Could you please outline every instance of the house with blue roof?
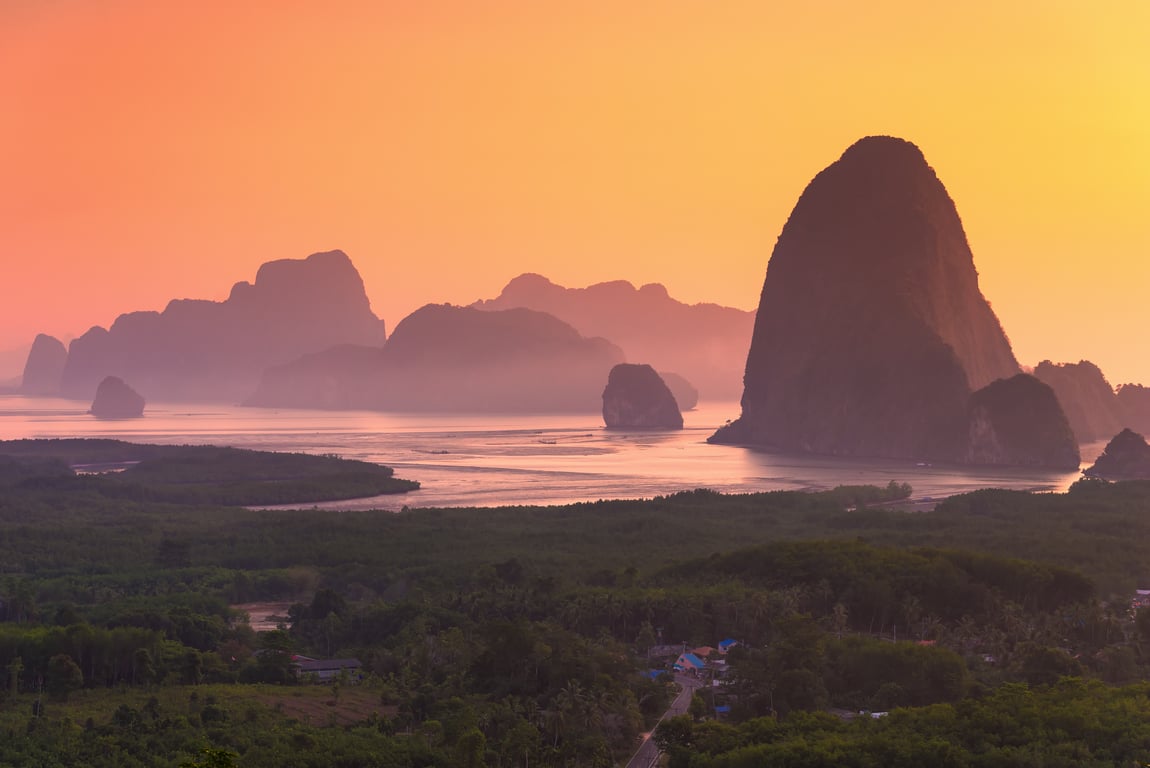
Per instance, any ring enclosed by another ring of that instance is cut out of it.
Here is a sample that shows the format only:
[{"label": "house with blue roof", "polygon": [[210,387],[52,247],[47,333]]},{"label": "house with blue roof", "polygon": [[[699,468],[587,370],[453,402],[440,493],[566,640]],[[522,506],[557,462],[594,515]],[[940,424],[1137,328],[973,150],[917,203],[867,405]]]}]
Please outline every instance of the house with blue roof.
[{"label": "house with blue roof", "polygon": [[673,666],[673,669],[678,672],[687,672],[697,674],[704,669],[706,665],[703,660],[693,653],[685,653],[680,655]]},{"label": "house with blue roof", "polygon": [[738,641],[732,638],[728,638],[718,642],[718,650],[721,654],[725,654],[732,648],[738,645]]}]

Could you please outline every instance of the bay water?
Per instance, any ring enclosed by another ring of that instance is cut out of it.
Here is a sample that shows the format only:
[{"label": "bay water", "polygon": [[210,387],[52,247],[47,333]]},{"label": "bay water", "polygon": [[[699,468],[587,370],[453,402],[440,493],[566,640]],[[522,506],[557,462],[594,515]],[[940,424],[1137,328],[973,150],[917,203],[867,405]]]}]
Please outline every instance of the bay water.
[{"label": "bay water", "polygon": [[[648,498],[701,487],[730,494],[774,490],[823,490],[842,484],[909,483],[920,506],[960,492],[990,487],[1043,491],[1063,491],[1080,476],[1079,472],[918,464],[912,461],[800,456],[705,443],[714,430],[739,414],[738,402],[710,402],[684,413],[684,430],[606,430],[599,414],[429,414],[248,408],[228,405],[148,404],[144,418],[114,421],[96,419],[87,413],[88,403],[61,399],[0,395],[0,439],[102,437],[145,443],[222,445],[263,450],[329,454],[393,466],[397,476],[421,482],[421,489],[410,493],[313,505],[321,508],[398,510],[404,507],[550,505],[620,498]],[[1084,448],[1084,458],[1092,459],[1102,446]]]}]

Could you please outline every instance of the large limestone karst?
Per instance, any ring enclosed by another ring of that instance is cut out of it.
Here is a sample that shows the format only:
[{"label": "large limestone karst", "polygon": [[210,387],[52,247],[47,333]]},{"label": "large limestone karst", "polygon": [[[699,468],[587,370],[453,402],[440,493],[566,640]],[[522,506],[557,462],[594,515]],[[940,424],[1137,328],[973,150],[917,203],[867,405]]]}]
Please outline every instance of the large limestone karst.
[{"label": "large limestone karst", "polygon": [[476,309],[495,310],[522,307],[552,314],[572,326],[584,336],[605,338],[620,346],[629,359],[645,361],[660,371],[673,371],[689,380],[704,399],[733,398],[740,394],[743,362],[750,342],[755,313],[708,303],[686,304],[670,296],[664,286],[653,282],[637,288],[629,282],[620,280],[595,284],[585,288],[569,288],[557,285],[541,275],[528,273],[518,276],[508,283],[497,298],[474,303]]},{"label": "large limestone karst", "polygon": [[572,327],[548,314],[525,309],[482,311],[475,308],[428,304],[401,321],[382,348],[347,347],[328,351],[267,370],[248,405],[372,409],[394,411],[492,412],[599,411],[602,385],[612,367],[623,360],[622,350],[602,338],[585,338]]},{"label": "large limestone karst", "polygon": [[1053,389],[1079,442],[1086,443],[1109,439],[1125,426],[1122,409],[1114,390],[1098,367],[1089,361],[1056,364],[1044,359],[1034,369],[1034,375]]},{"label": "large limestone karst", "polygon": [[95,327],[71,343],[62,379],[63,395],[90,399],[98,382],[112,374],[131,381],[155,400],[196,401],[237,401],[251,394],[263,369],[341,344],[378,345],[384,341],[384,323],[372,313],[361,278],[349,258],[342,251],[330,251],[299,260],[285,259],[262,264],[253,283],[237,282],[226,301],[172,300],[163,312],[135,312],[119,316],[109,329]]},{"label": "large limestone karst", "polygon": [[[1020,370],[1002,328],[980,291],[972,256],[955,205],[917,146],[898,138],[877,136],[860,140],[809,183],[782,230],[768,265],[745,372],[741,417],[714,435],[712,441],[763,445],[783,450],[833,455],[971,461],[971,394],[995,380],[1015,376]],[[1030,456],[985,455],[993,463],[1031,463]]]},{"label": "large limestone karst", "polygon": [[44,334],[38,334],[34,340],[25,365],[20,390],[23,394],[34,395],[56,395],[60,393],[61,381],[67,358],[67,349],[63,343],[54,337]]},{"label": "large limestone karst", "polygon": [[602,412],[605,425],[609,428],[682,429],[683,419],[675,398],[670,389],[660,376],[650,365],[621,363],[612,368],[602,395]]}]

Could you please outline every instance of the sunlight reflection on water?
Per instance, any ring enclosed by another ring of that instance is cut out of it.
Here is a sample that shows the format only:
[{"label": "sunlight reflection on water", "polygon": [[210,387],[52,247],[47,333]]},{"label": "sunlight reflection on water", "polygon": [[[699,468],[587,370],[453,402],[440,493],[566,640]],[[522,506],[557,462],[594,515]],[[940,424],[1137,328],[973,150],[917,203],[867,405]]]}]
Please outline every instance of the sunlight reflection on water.
[{"label": "sunlight reflection on water", "polygon": [[[327,454],[382,463],[395,468],[397,476],[419,481],[423,488],[413,493],[318,505],[327,509],[398,509],[404,507],[557,504],[613,498],[646,498],[701,487],[727,492],[823,489],[842,484],[886,484],[891,480],[911,483],[915,498],[937,498],[985,487],[1064,491],[1080,473],[935,465],[923,468],[910,461],[845,459],[777,454],[739,447],[710,445],[705,442],[718,426],[739,414],[738,403],[705,403],[684,414],[685,428],[680,431],[606,431],[598,414],[486,415],[422,414],[262,409],[215,405],[149,404],[144,419],[104,422],[87,415],[87,403],[57,399],[0,396],[0,438],[106,437],[138,442],[227,445],[245,448]],[[1084,450],[1084,459],[1094,458],[1100,448]]]}]

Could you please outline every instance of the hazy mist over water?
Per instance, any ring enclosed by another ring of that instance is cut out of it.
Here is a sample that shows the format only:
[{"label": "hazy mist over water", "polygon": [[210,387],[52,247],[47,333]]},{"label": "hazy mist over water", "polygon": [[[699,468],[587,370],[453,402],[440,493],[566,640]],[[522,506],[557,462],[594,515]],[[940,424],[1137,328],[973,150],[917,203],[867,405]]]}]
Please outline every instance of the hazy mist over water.
[{"label": "hazy mist over water", "polygon": [[[842,484],[886,484],[892,480],[912,484],[915,499],[937,498],[985,487],[1064,491],[1080,474],[1026,469],[917,465],[912,461],[848,459],[776,454],[742,447],[706,444],[714,429],[740,414],[737,402],[705,403],[684,414],[685,428],[680,431],[606,430],[598,414],[464,415],[262,409],[219,405],[149,404],[144,419],[100,421],[87,414],[88,404],[72,400],[0,396],[0,439],[102,437],[134,442],[225,445],[252,449],[330,454],[394,466],[397,476],[421,482],[421,490],[412,493],[315,505],[331,509],[397,509],[408,507],[558,504],[616,498],[646,498],[702,487],[729,493],[775,490],[818,490]],[[1083,448],[1084,466],[1090,464],[1102,446]]]}]

